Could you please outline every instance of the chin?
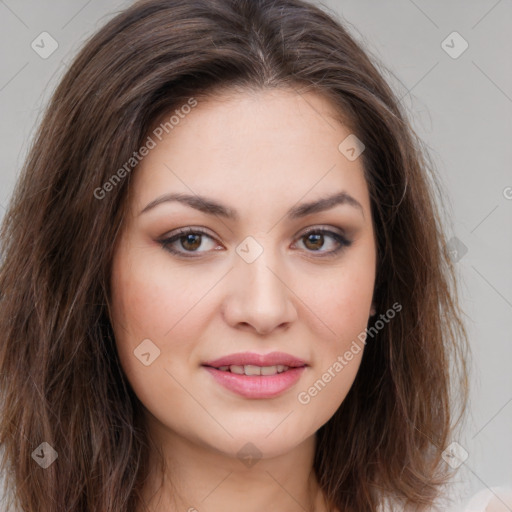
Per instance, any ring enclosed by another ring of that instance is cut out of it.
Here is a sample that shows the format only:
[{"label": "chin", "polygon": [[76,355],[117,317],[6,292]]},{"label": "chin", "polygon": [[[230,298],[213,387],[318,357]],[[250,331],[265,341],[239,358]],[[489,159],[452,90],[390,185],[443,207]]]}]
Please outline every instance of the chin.
[{"label": "chin", "polygon": [[315,432],[302,435],[295,428],[293,436],[280,434],[278,426],[274,431],[262,425],[260,429],[256,427],[240,432],[232,432],[234,437],[229,441],[228,445],[224,443],[223,451],[230,456],[235,456],[242,459],[246,456],[251,456],[263,459],[269,459],[281,456],[288,453],[296,448]]}]

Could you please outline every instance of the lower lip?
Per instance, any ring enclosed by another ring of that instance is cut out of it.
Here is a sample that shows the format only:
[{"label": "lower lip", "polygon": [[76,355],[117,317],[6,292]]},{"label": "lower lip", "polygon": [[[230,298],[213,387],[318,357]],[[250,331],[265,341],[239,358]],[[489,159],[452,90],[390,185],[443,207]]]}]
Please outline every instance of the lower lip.
[{"label": "lower lip", "polygon": [[293,386],[299,379],[306,367],[292,367],[284,372],[269,376],[250,376],[237,374],[226,371],[222,371],[212,367],[204,366],[217,382],[226,388],[246,398],[271,398],[280,394]]}]

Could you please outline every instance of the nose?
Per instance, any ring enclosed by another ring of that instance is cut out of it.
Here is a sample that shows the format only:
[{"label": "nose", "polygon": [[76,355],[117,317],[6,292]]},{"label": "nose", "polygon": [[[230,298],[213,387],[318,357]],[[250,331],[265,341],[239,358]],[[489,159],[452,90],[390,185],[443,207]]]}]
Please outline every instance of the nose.
[{"label": "nose", "polygon": [[253,261],[249,263],[241,257],[235,256],[234,267],[227,277],[229,281],[223,307],[223,313],[225,321],[234,328],[254,331],[260,335],[266,335],[278,328],[287,329],[297,319],[297,311],[295,305],[296,296],[287,283],[287,275],[282,264],[272,255],[270,250],[265,250]]}]

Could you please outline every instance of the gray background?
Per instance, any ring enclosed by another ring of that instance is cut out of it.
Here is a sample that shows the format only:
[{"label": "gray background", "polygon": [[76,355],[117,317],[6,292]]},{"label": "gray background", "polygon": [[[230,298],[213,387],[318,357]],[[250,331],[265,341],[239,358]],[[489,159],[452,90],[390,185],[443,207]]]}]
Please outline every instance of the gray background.
[{"label": "gray background", "polygon": [[[350,31],[389,71],[385,75],[400,97],[418,134],[428,146],[450,199],[450,216],[446,219],[448,236],[458,238],[452,247],[460,249],[457,256],[463,302],[474,360],[470,416],[459,442],[469,454],[453,486],[453,498],[461,504],[481,489],[512,485],[512,334],[508,325],[512,316],[512,170],[512,30],[512,2],[508,0],[455,1],[437,0],[390,0],[377,2],[369,0],[327,0],[322,4],[332,9],[347,23]],[[1,132],[0,216],[2,216],[46,101],[73,57],[86,39],[117,12],[133,2],[118,0],[0,0],[1,76],[0,80]],[[50,33],[60,46],[49,58],[43,59],[30,46],[43,31]],[[462,40],[452,36],[442,43],[455,30],[470,45],[459,57],[453,58],[445,51],[458,52],[462,47]]]}]

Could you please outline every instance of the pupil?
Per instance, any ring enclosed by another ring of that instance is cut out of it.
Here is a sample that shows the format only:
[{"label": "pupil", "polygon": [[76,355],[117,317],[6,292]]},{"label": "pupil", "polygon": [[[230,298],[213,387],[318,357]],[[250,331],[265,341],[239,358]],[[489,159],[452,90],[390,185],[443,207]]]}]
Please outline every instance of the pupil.
[{"label": "pupil", "polygon": [[[189,244],[189,243],[194,247],[187,247],[190,249],[197,249],[200,245],[200,235],[192,234],[187,234],[189,235],[185,235],[185,244]],[[195,238],[196,239],[196,243],[194,244],[193,238],[194,239]],[[184,248],[188,248],[186,247],[184,246]]]},{"label": "pupil", "polygon": [[323,235],[321,234],[309,234],[307,238],[307,242],[309,242],[312,238],[313,240],[313,244],[317,243],[317,245],[313,245],[312,249],[317,249],[318,247],[318,242],[322,242],[322,243],[319,244],[321,248],[322,244],[323,246]]}]

